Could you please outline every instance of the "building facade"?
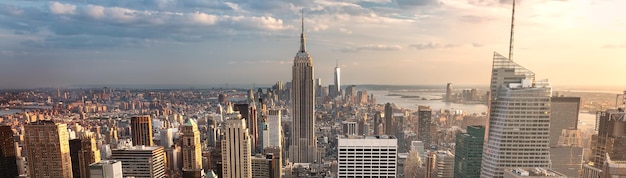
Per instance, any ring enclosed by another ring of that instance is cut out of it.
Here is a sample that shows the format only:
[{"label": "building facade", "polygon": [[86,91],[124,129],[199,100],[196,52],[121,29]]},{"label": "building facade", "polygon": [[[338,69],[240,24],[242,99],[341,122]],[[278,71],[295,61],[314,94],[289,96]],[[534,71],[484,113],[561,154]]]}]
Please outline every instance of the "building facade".
[{"label": "building facade", "polygon": [[0,170],[3,176],[0,177],[9,177],[11,178],[19,176],[18,170],[17,159],[17,154],[15,141],[14,136],[14,132],[10,126],[0,126]]},{"label": "building facade", "polygon": [[[626,115],[623,108],[617,109],[610,109],[603,112],[599,112],[596,119],[597,119],[596,123],[598,123],[596,127],[597,134],[592,135],[591,142],[591,156],[589,165],[596,169],[589,169],[588,173],[594,170],[598,170],[599,174],[602,178],[607,177],[611,177],[614,173],[618,178],[620,173],[618,167],[626,165],[626,121],[625,117]],[[626,170],[622,170],[622,173],[626,174]]]},{"label": "building facade", "polygon": [[395,119],[393,116],[393,109],[390,102],[385,104],[384,112],[384,116],[385,122],[384,127],[385,125],[384,134],[387,135],[394,135],[396,134],[395,123]]},{"label": "building facade", "polygon": [[534,73],[517,64],[501,55],[494,53],[491,88],[492,92],[489,107],[489,119],[486,130],[481,170],[481,177],[503,177],[505,168],[517,167],[526,168],[536,167],[543,168],[551,168],[549,152],[550,144],[550,101],[552,92],[550,83],[546,80],[535,81]]},{"label": "building facade", "polygon": [[67,125],[48,120],[39,120],[25,125],[24,148],[26,151],[26,159],[28,163],[28,167],[29,177],[33,178],[56,177],[60,177],[67,178],[72,177],[72,169],[68,136]]},{"label": "building facade", "polygon": [[89,177],[89,165],[96,162],[100,161],[101,154],[99,149],[97,148],[95,138],[93,132],[84,132],[79,135],[79,138],[75,139],[69,140],[70,148],[70,154],[72,165],[72,169],[73,177],[85,177],[85,178]]},{"label": "building facade", "polygon": [[140,145],[124,148],[116,149],[112,150],[111,159],[121,161],[122,165],[122,171],[124,177],[148,178],[160,178],[165,177],[165,152],[162,146],[150,146]]},{"label": "building facade", "polygon": [[279,109],[269,109],[268,112],[267,123],[268,137],[267,141],[263,140],[268,143],[265,147],[282,147],[283,138],[282,133],[282,119],[281,110]]},{"label": "building facade", "polygon": [[427,177],[434,178],[454,178],[454,169],[455,155],[448,151],[438,151],[434,153],[436,154],[431,154],[430,156],[435,158],[431,158],[429,162],[425,163],[427,167],[431,167],[432,171],[431,170],[430,175],[426,175]]},{"label": "building facade", "polygon": [[397,150],[397,139],[393,136],[384,135],[382,136],[339,136],[338,141],[338,178],[373,177],[396,177],[398,155]]},{"label": "building facade", "polygon": [[551,98],[550,126],[550,145],[553,147],[558,145],[559,137],[561,136],[562,130],[566,129],[569,130],[578,130],[578,117],[580,105],[580,97],[565,97],[555,96]]},{"label": "building facade", "polygon": [[480,168],[482,159],[483,145],[485,129],[483,126],[467,126],[467,133],[460,133],[456,135],[454,177],[457,178],[471,178],[480,177]]},{"label": "building facade", "polygon": [[131,126],[132,140],[133,146],[142,145],[149,146],[153,146],[153,138],[152,123],[151,119],[149,115],[142,115],[140,116],[135,116],[131,118]]},{"label": "building facade", "polygon": [[224,140],[222,140],[222,178],[250,178],[252,175],[251,168],[251,140],[247,129],[245,120],[238,118],[229,118],[226,122],[224,133]]},{"label": "building facade", "polygon": [[315,136],[315,109],[314,80],[313,63],[310,55],[306,50],[306,41],[304,31],[304,20],[303,20],[300,49],[294,59],[292,71],[292,81],[291,96],[293,116],[293,120],[292,124],[289,151],[289,161],[296,163],[314,163],[322,160],[317,160],[317,139]]},{"label": "building facade", "polygon": [[188,178],[200,178],[202,171],[202,146],[200,140],[200,132],[196,123],[193,119],[188,119],[182,127],[182,161],[182,165],[183,177]]},{"label": "building facade", "polygon": [[94,163],[90,164],[89,167],[89,174],[90,178],[123,178],[122,165],[121,161],[113,160],[101,160],[101,161]]},{"label": "building facade", "polygon": [[430,148],[431,143],[432,145],[431,130],[432,114],[432,110],[430,107],[426,106],[418,106],[418,140],[423,142],[425,147]]}]

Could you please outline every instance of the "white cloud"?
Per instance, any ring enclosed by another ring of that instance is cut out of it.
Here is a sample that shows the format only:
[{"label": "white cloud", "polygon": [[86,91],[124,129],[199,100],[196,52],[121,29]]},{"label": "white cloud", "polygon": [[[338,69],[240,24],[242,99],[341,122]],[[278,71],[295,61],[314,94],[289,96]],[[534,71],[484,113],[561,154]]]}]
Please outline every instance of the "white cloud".
[{"label": "white cloud", "polygon": [[69,4],[65,4],[58,2],[54,1],[56,2],[50,2],[48,7],[51,13],[52,12],[54,14],[65,15],[74,14],[76,10],[76,6],[74,5]]},{"label": "white cloud", "polygon": [[199,24],[204,25],[213,25],[218,22],[218,17],[214,15],[207,14],[205,13],[196,12],[194,13],[188,14],[189,19],[191,23]]},{"label": "white cloud", "polygon": [[269,16],[264,16],[260,17],[251,17],[250,19],[258,25],[259,27],[270,30],[281,30],[288,29],[289,27],[284,25],[283,22],[283,20],[279,19]]},{"label": "white cloud", "polygon": [[352,31],[345,28],[339,28],[339,31],[346,34],[352,34],[353,32]]}]

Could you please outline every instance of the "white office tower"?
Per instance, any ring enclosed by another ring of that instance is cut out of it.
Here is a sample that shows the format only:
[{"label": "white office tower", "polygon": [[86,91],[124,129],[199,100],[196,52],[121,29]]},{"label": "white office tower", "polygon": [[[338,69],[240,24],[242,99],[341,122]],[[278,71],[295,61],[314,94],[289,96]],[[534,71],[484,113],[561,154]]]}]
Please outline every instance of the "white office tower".
[{"label": "white office tower", "polygon": [[380,136],[367,136],[341,135],[338,139],[338,178],[345,178],[370,177],[396,177],[397,165],[397,139],[393,136],[382,135]]},{"label": "white office tower", "polygon": [[122,169],[124,177],[165,177],[165,152],[162,146],[152,146],[138,145],[140,146],[135,146],[117,149],[112,151],[111,159],[123,162],[122,163]]},{"label": "white office tower", "polygon": [[174,146],[174,133],[173,128],[166,128],[160,130],[160,134],[161,146],[165,147],[163,148],[168,148],[172,147],[173,144]]},{"label": "white office tower", "polygon": [[113,160],[102,160],[99,162],[93,163],[89,165],[89,170],[90,178],[122,178],[123,176],[122,169],[122,165],[121,161]]},{"label": "white office tower", "polygon": [[489,121],[487,125],[481,169],[481,177],[503,177],[505,168],[529,168],[533,167],[550,168],[551,164],[549,151],[550,127],[550,109],[551,87],[548,80],[535,81],[535,74],[501,55],[494,53],[491,87],[491,98],[489,108]]},{"label": "white office tower", "polygon": [[232,117],[226,121],[224,133],[224,138],[222,141],[222,170],[223,178],[249,178],[252,176],[251,157],[251,139],[248,132],[245,120],[240,117]]},{"label": "white office tower", "polygon": [[281,120],[282,118],[280,109],[271,109],[268,111],[267,124],[268,129],[267,142],[268,144],[263,146],[266,147],[281,147],[282,149],[282,131]]},{"label": "white office tower", "polygon": [[334,72],[334,84],[336,88],[336,91],[334,91],[337,95],[341,95],[341,91],[340,76],[340,68],[338,64],[338,59],[336,65]]}]

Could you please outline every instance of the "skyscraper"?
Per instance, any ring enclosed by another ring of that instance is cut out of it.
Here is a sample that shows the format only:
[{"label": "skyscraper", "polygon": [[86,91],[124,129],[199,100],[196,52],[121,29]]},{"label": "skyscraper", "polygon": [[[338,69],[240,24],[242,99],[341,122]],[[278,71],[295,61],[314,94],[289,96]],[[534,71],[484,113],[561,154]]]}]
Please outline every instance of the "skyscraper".
[{"label": "skyscraper", "polygon": [[580,97],[562,97],[556,96],[551,98],[550,126],[550,145],[553,147],[558,145],[559,138],[563,130],[563,129],[574,130],[578,130],[578,116],[580,105]]},{"label": "skyscraper", "polygon": [[289,152],[290,161],[296,163],[312,163],[316,162],[317,152],[317,144],[314,130],[315,124],[314,110],[315,104],[313,74],[313,64],[312,59],[305,47],[306,41],[304,31],[304,21],[302,18],[302,28],[300,49],[294,59],[294,64],[292,70],[292,85],[291,98],[292,102],[293,118],[290,141]]},{"label": "skyscraper", "polygon": [[489,119],[486,129],[484,148],[481,169],[481,177],[503,177],[504,168],[513,167],[527,168],[534,167],[547,168],[551,166],[549,153],[550,143],[550,112],[551,86],[548,80],[535,81],[535,74],[498,53],[494,53],[491,88],[492,95],[489,107]]},{"label": "skyscraper", "polygon": [[384,131],[385,135],[395,135],[395,120],[393,116],[393,111],[392,107],[390,103],[386,103],[384,109],[385,129]]},{"label": "skyscraper", "polygon": [[74,139],[69,141],[70,147],[70,153],[72,165],[72,169],[73,177],[89,177],[89,165],[100,160],[101,153],[100,152],[96,145],[96,141],[93,132],[85,132],[80,134],[78,139]]},{"label": "skyscraper", "polygon": [[418,140],[423,142],[425,147],[430,148],[431,142],[432,141],[431,136],[432,109],[428,106],[418,106]]},{"label": "skyscraper", "polygon": [[452,92],[453,88],[452,87],[452,83],[447,83],[446,89],[446,93],[445,100],[447,102],[451,102],[452,100]]},{"label": "skyscraper", "polygon": [[251,140],[249,136],[248,131],[245,120],[235,117],[227,120],[225,124],[224,139],[222,142],[222,172],[223,178],[250,178],[252,174],[251,169],[251,156],[252,158],[251,149]]},{"label": "skyscraper", "polygon": [[19,176],[18,171],[16,146],[14,138],[14,133],[11,126],[0,126],[0,170],[3,176],[0,177],[7,177],[11,178]]},{"label": "skyscraper", "polygon": [[271,109],[267,112],[269,113],[267,121],[268,133],[269,131],[268,135],[269,139],[266,141],[267,143],[265,147],[281,147],[282,149],[282,137],[281,110],[277,109]]},{"label": "skyscraper", "polygon": [[[256,148],[256,147],[258,143],[258,131],[257,124],[258,126],[257,117],[256,107],[254,103],[254,101],[252,105],[248,104],[234,104],[233,108],[236,112],[237,110],[245,120],[248,127],[248,131],[251,139],[251,142],[252,148]],[[253,149],[252,152],[255,153],[255,149]]]},{"label": "skyscraper", "polygon": [[374,132],[373,134],[376,136],[377,135],[383,135],[384,133],[384,129],[383,125],[384,122],[381,116],[382,116],[382,113],[380,111],[376,111],[376,113],[374,115],[374,124],[373,128]]},{"label": "skyscraper", "polygon": [[427,162],[426,163],[426,167],[432,169],[429,171],[430,175],[426,175],[427,177],[434,178],[451,178],[455,177],[454,174],[454,169],[455,155],[448,151],[438,151],[428,155],[429,157]]},{"label": "skyscraper", "polygon": [[341,95],[341,91],[340,76],[340,69],[338,64],[338,60],[337,60],[335,69],[334,70],[334,85],[335,85],[337,90],[335,92],[338,94],[336,95]]},{"label": "skyscraper", "polygon": [[454,178],[474,178],[480,176],[480,168],[482,157],[484,136],[485,132],[485,128],[482,126],[467,126],[467,133],[460,133],[456,135],[455,155]]},{"label": "skyscraper", "polygon": [[39,120],[25,125],[24,146],[26,152],[28,164],[29,177],[33,178],[48,177],[72,177],[72,170],[67,125],[48,120]]},{"label": "skyscraper", "polygon": [[184,178],[200,178],[202,170],[202,146],[200,140],[200,132],[198,129],[196,122],[192,119],[188,119],[182,127],[182,149],[183,167],[182,169]]},{"label": "skyscraper", "polygon": [[[611,177],[611,174],[624,173],[626,171],[616,171],[617,168],[624,168],[617,165],[621,162],[622,166],[626,164],[626,115],[623,108],[616,109],[610,109],[597,114],[597,118],[596,134],[592,135],[591,146],[591,156],[590,160],[594,168],[601,170],[602,177]],[[619,175],[614,177],[620,177]]]},{"label": "skyscraper", "polygon": [[143,115],[139,116],[135,116],[131,118],[131,124],[132,140],[133,146],[139,145],[152,146],[153,146],[152,123],[151,119],[149,115]]},{"label": "skyscraper", "polygon": [[111,159],[123,162],[122,163],[122,171],[124,177],[159,177],[161,178],[165,176],[165,152],[162,146],[150,146],[140,145],[126,148],[122,148],[113,150],[112,151]]}]

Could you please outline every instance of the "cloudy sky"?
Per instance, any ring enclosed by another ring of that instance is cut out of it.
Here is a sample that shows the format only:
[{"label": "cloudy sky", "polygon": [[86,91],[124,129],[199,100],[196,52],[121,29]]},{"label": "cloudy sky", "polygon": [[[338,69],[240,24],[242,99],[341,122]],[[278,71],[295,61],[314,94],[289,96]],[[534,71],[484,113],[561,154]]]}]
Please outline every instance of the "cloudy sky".
[{"label": "cloudy sky", "polygon": [[[308,51],[313,57],[316,78],[321,78],[324,84],[330,84],[336,59],[341,64],[343,84],[428,84],[443,85],[447,83],[488,85],[492,58],[494,51],[506,55],[508,50],[511,8],[510,0],[247,0],[63,0],[51,1],[29,0],[2,0],[0,4],[0,88],[87,85],[164,85],[252,84],[266,84],[291,80],[291,64],[299,46],[300,10],[304,9]],[[555,86],[588,85],[600,86],[623,85],[626,74],[626,15],[623,11],[626,1],[620,0],[517,0],[514,60],[535,72],[538,78],[549,78]]]}]

